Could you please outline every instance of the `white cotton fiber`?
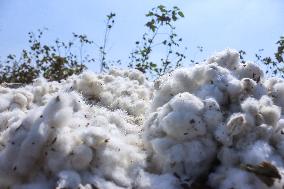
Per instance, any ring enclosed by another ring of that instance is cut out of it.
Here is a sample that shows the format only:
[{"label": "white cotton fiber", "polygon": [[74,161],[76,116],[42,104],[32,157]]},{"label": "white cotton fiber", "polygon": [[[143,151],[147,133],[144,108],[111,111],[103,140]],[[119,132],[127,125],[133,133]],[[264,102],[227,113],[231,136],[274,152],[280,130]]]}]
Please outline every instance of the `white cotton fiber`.
[{"label": "white cotton fiber", "polygon": [[263,72],[260,67],[259,67],[255,64],[252,62],[245,62],[238,67],[237,72],[236,70],[239,79],[246,78],[250,78],[257,82],[259,82],[263,77]]},{"label": "white cotton fiber", "polygon": [[[105,189],[177,189],[192,188],[279,189],[283,187],[284,153],[284,80],[280,78],[265,78],[264,73],[255,63],[250,62],[240,63],[238,51],[227,49],[210,58],[206,61],[188,68],[179,68],[153,81],[148,81],[143,73],[137,70],[114,70],[101,74],[86,71],[80,75],[74,75],[60,82],[50,82],[41,78],[35,80],[33,84],[13,89],[0,87],[0,188],[23,189],[53,188],[60,189],[92,189],[96,188]],[[275,167],[274,175],[269,186],[263,177],[273,177],[267,167],[261,167],[263,162]],[[258,172],[247,167],[257,167]]]},{"label": "white cotton fiber", "polygon": [[81,179],[79,175],[76,172],[72,171],[61,171],[58,176],[59,178],[58,182],[57,183],[57,188],[67,188],[74,189],[78,188],[79,184],[81,183]]},{"label": "white cotton fiber", "polygon": [[93,152],[92,152],[91,148],[85,145],[78,145],[80,146],[76,146],[73,151],[71,161],[72,167],[77,170],[82,170],[86,168],[92,160],[93,156]]},{"label": "white cotton fiber", "polygon": [[224,67],[230,70],[236,70],[238,68],[239,60],[239,53],[235,50],[231,49],[227,49],[223,51],[216,54],[208,59],[207,61],[210,65],[210,63],[215,63],[215,62],[222,67]]},{"label": "white cotton fiber", "polygon": [[142,171],[140,171],[138,177],[137,175],[137,180],[136,187],[140,189],[162,189],[160,188],[167,189],[181,189],[181,187],[177,178],[170,174],[164,174],[160,175],[152,174]]},{"label": "white cotton fiber", "polygon": [[271,147],[267,142],[263,141],[256,141],[255,143],[249,146],[248,147],[241,155],[242,162],[248,164],[256,165],[264,161],[268,161],[270,156],[272,155],[273,151]]}]

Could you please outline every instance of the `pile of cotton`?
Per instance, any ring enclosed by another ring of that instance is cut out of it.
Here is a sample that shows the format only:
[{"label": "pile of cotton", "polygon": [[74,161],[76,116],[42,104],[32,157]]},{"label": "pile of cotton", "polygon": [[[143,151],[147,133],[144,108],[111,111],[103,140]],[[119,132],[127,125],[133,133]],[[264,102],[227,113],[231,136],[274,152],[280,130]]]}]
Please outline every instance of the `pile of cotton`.
[{"label": "pile of cotton", "polygon": [[284,184],[282,178],[284,174],[284,125],[282,110],[284,103],[284,80],[274,78],[270,79],[266,78],[260,68],[253,62],[239,63],[239,55],[236,51],[228,49],[210,58],[205,62],[190,68],[182,68],[160,78],[154,85],[155,89],[151,109],[151,113],[144,125],[144,143],[148,158],[148,166],[153,174],[166,175],[171,174],[179,180],[181,188],[191,188],[198,186],[225,189],[232,188],[236,189],[247,188],[282,188]]},{"label": "pile of cotton", "polygon": [[130,187],[133,183],[135,177],[140,169],[145,166],[145,154],[142,149],[143,146],[140,135],[141,131],[141,126],[134,124],[134,120],[124,112],[119,110],[115,111],[110,111],[106,108],[94,106],[90,106],[84,103],[84,99],[76,92],[64,93],[59,92],[53,97],[49,101],[46,105],[35,107],[27,113],[19,110],[15,111],[3,111],[0,116],[1,122],[0,182],[1,187],[26,188],[77,188],[84,185],[91,184],[99,188],[104,188],[108,186],[111,188],[117,188]]},{"label": "pile of cotton", "polygon": [[0,188],[23,189],[129,189],[185,189],[189,188],[252,189],[281,189],[284,185],[284,80],[279,78],[267,78],[259,67],[252,62],[240,63],[238,51],[228,49],[211,57],[207,61],[189,68],[180,68],[153,81],[147,81],[142,73],[136,70],[111,70],[107,73],[99,74],[85,72],[77,76],[72,76],[59,82],[50,82],[40,78],[30,85],[17,88],[0,87]]},{"label": "pile of cotton", "polygon": [[101,105],[106,106],[112,109],[121,109],[126,111],[130,114],[136,116],[142,116],[146,113],[149,106],[149,101],[152,95],[150,88],[150,84],[146,80],[144,75],[140,72],[136,70],[112,70],[107,74],[97,75],[93,73],[87,72],[81,75],[78,79],[74,80],[73,86],[72,87],[81,93],[95,104],[97,100]]}]

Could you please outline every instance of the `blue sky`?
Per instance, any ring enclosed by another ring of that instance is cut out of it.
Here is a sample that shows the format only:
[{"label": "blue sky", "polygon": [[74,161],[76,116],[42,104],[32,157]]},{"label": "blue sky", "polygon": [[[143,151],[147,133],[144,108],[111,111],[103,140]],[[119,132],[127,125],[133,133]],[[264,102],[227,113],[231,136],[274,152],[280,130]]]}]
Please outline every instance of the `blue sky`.
[{"label": "blue sky", "polygon": [[[153,7],[162,4],[171,7],[176,5],[183,10],[185,17],[177,23],[177,32],[184,40],[184,44],[188,47],[187,56],[199,59],[204,58],[215,52],[228,47],[245,50],[250,54],[249,58],[254,60],[253,53],[261,48],[265,49],[264,54],[269,55],[273,54],[276,48],[275,43],[284,32],[284,0],[278,0],[175,0],[169,1],[155,0],[122,0],[120,1],[114,0],[17,0],[0,0],[0,56],[2,57],[10,53],[19,53],[21,49],[27,47],[27,32],[46,27],[50,29],[46,33],[46,40],[51,41],[57,38],[65,40],[71,39],[72,32],[83,33],[89,36],[89,38],[100,44],[103,38],[105,16],[112,11],[116,13],[116,23],[111,33],[108,46],[109,55],[109,59],[120,59],[124,62],[127,62],[127,57],[134,46],[134,42],[140,38],[145,30],[144,24],[146,20],[144,14]],[[200,45],[204,47],[204,53],[198,55],[196,47]],[[88,52],[96,56],[98,52],[94,49],[88,49]],[[99,66],[93,65],[89,65],[90,69],[97,71]],[[157,52],[157,55],[162,52]]]}]

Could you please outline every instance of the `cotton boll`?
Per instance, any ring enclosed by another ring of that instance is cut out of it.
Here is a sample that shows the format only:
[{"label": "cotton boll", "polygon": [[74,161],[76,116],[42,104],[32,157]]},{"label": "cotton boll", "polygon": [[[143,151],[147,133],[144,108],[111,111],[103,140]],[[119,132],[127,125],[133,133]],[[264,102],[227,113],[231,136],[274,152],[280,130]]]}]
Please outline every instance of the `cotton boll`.
[{"label": "cotton boll", "polygon": [[261,113],[263,116],[266,123],[270,125],[274,126],[280,118],[281,109],[280,108],[276,106],[271,106],[273,107],[262,107],[261,109]]},{"label": "cotton boll", "polygon": [[140,171],[138,177],[137,175],[137,180],[135,186],[136,184],[137,188],[144,189],[162,189],[160,188],[167,189],[181,189],[178,179],[171,174],[165,174],[159,175],[148,173],[149,172]]},{"label": "cotton boll", "polygon": [[268,93],[267,89],[265,88],[263,84],[259,83],[258,83],[255,88],[254,93],[253,91],[253,96],[257,99],[259,99],[263,96],[267,95]]},{"label": "cotton boll", "polygon": [[185,147],[184,150],[186,154],[186,158],[184,160],[184,166],[186,174],[185,175],[190,178],[195,178],[197,177],[204,172],[206,172],[209,168],[210,163],[213,161],[215,154],[216,145],[210,140],[204,140],[195,140],[184,144]]},{"label": "cotton boll", "polygon": [[60,127],[68,125],[68,121],[69,122],[71,117],[72,117],[73,112],[72,109],[68,108],[63,108],[65,109],[62,109],[55,113],[54,117],[50,122],[50,124],[54,127]]},{"label": "cotton boll", "polygon": [[247,78],[245,78],[241,80],[242,92],[242,96],[240,97],[244,99],[243,100],[247,97],[246,96],[252,95],[257,85],[256,82],[251,79]]},{"label": "cotton boll", "polygon": [[[115,80],[115,77],[111,75],[106,75],[103,79],[105,83],[107,83],[111,82]],[[110,70],[110,72],[111,72],[111,71]]]},{"label": "cotton boll", "polygon": [[171,73],[172,74],[167,74],[163,76],[159,79],[159,83],[158,88],[159,88],[156,92],[153,98],[152,108],[152,111],[155,111],[157,107],[159,107],[163,105],[169,101],[172,97],[179,93],[186,92],[191,92],[197,89],[197,85],[196,81],[198,81],[197,77],[204,79],[201,75],[199,76],[193,76],[190,74],[195,72],[189,72],[188,70],[184,69],[176,69],[176,70]]},{"label": "cotton boll", "polygon": [[264,84],[264,85],[270,93],[272,91],[274,86],[276,85],[274,84],[283,83],[284,79],[283,81],[283,78],[273,77],[269,78],[266,78],[266,79],[263,84]]},{"label": "cotton boll", "polygon": [[[17,172],[24,175],[31,171],[33,168],[35,161],[38,160],[41,153],[41,151],[48,137],[48,126],[43,123],[38,126],[34,126],[28,134],[28,136],[23,140],[21,145],[21,149],[18,153],[18,158],[16,162],[15,163],[14,167],[17,167]],[[26,150],[29,149],[28,151]]]},{"label": "cotton boll", "polygon": [[283,158],[284,156],[284,141],[282,140],[283,141],[279,141],[276,146],[276,148],[279,153]]},{"label": "cotton boll", "polygon": [[89,72],[84,72],[82,75],[80,80],[74,82],[74,88],[78,90],[83,92],[85,95],[90,96],[96,98],[98,98],[100,94],[103,90],[103,82],[96,77],[97,76]]},{"label": "cotton boll", "polygon": [[[43,112],[43,117],[47,122],[50,121],[56,117],[56,115],[60,116],[55,119],[61,120],[59,119],[61,116],[66,118],[66,116],[70,115],[71,112],[70,109],[75,112],[80,110],[82,108],[80,104],[81,100],[77,93],[72,93],[68,94],[64,93],[61,93],[55,97],[52,98],[45,108]],[[56,113],[60,110],[63,110],[61,109],[65,109],[65,110],[58,114]]]},{"label": "cotton boll", "polygon": [[250,98],[248,98],[244,101],[242,102],[241,107],[244,112],[247,113],[251,114],[255,116],[259,113],[259,102],[254,98],[248,97]]},{"label": "cotton boll", "polygon": [[70,97],[67,96],[63,94],[59,95],[58,95],[52,98],[45,108],[43,113],[43,117],[46,118],[54,117],[52,116],[59,110],[65,107],[65,106],[69,106],[71,102],[70,101]]},{"label": "cotton boll", "polygon": [[42,174],[38,174],[40,175],[36,175],[31,182],[23,184],[15,184],[13,187],[13,189],[49,189],[53,187],[53,183],[49,180]]},{"label": "cotton boll", "polygon": [[207,61],[210,65],[210,63],[215,63],[215,62],[222,67],[224,67],[230,70],[234,70],[237,69],[240,58],[239,60],[239,53],[235,50],[231,49],[227,49],[223,51],[216,54],[208,59]]},{"label": "cotton boll", "polygon": [[[196,82],[199,79],[192,77],[192,73],[194,72],[189,72],[189,70],[180,68],[182,69],[178,69],[173,72],[172,75],[167,75],[167,77],[162,78],[165,82],[164,86],[165,85],[168,84],[167,79],[168,81],[169,77],[173,78],[173,80],[169,83],[170,85],[172,89],[172,93],[173,92],[176,94],[182,92],[188,91],[189,92],[193,91],[197,86],[196,87]],[[197,75],[196,77],[198,77]]]},{"label": "cotton boll", "polygon": [[268,161],[273,152],[273,151],[271,147],[267,142],[263,141],[256,141],[255,143],[250,146],[242,153],[241,154],[241,161],[244,163],[249,164],[256,165],[264,161]]},{"label": "cotton boll", "polygon": [[126,187],[121,187],[117,185],[113,182],[107,179],[104,179],[103,177],[96,175],[88,175],[87,179],[86,180],[91,183],[92,188],[90,189],[96,188],[100,188],[105,189],[103,188],[110,189],[123,189]]},{"label": "cotton boll", "polygon": [[0,112],[2,112],[8,109],[9,106],[11,102],[8,96],[9,95],[1,95],[0,102]]},{"label": "cotton boll", "polygon": [[58,129],[52,128],[48,143],[49,149],[47,149],[51,151],[51,154],[55,154],[59,153],[64,157],[72,154],[72,151],[75,146],[82,143],[82,139],[80,138],[79,137],[79,131],[76,132],[75,133],[73,129],[67,127],[63,127]]},{"label": "cotton boll", "polygon": [[283,109],[284,105],[284,83],[282,82],[280,83],[276,83],[273,87],[270,92],[270,94],[272,97],[275,103],[276,104],[282,107]]},{"label": "cotton boll", "polygon": [[78,145],[80,146],[76,146],[73,151],[72,158],[71,163],[72,161],[72,166],[77,170],[82,170],[86,168],[89,164],[91,161],[93,157],[93,153],[91,149],[88,146],[84,145]]},{"label": "cotton boll", "polygon": [[132,115],[137,116],[142,115],[145,111],[146,113],[145,101],[141,100],[138,100],[135,105],[133,105],[130,111],[132,114]]},{"label": "cotton boll", "polygon": [[197,116],[191,113],[171,112],[162,120],[161,125],[166,134],[176,139],[176,140],[188,138],[193,138],[195,137],[204,135],[206,132],[206,128],[204,123],[199,116]]},{"label": "cotton boll", "polygon": [[128,76],[131,80],[135,80],[139,81],[139,84],[143,84],[145,81],[145,77],[141,71],[134,69],[132,70],[130,70],[129,74],[128,72]]},{"label": "cotton boll", "polygon": [[223,172],[224,178],[221,182],[216,185],[213,184],[214,182],[215,179],[213,175],[210,177],[210,181],[212,184],[211,186],[216,187],[222,189],[234,188],[237,189],[253,189],[255,188],[253,184],[254,178],[254,177],[250,175],[250,173],[244,171],[236,168],[232,168],[228,170],[224,173]]},{"label": "cotton boll", "polygon": [[171,139],[167,138],[163,137],[165,138],[158,138],[151,140],[151,143],[154,151],[160,154],[165,154],[167,150],[168,149],[175,144],[175,141]]},{"label": "cotton boll", "polygon": [[229,94],[231,98],[236,98],[236,96],[238,96],[241,92],[242,88],[240,80],[238,80],[234,78],[233,78],[229,80],[227,86],[226,90]]},{"label": "cotton boll", "polygon": [[16,93],[13,98],[14,102],[18,104],[19,104],[22,109],[26,107],[28,103],[28,99],[22,94],[20,93]]},{"label": "cotton boll", "polygon": [[59,178],[59,180],[57,182],[57,188],[64,188],[77,189],[80,183],[81,183],[81,179],[79,175],[76,172],[72,171],[61,171],[58,176]]},{"label": "cotton boll", "polygon": [[0,114],[0,132],[4,132],[5,130],[9,130],[9,129],[14,127],[14,126],[18,127],[20,125],[21,121],[25,115],[22,111],[16,110],[15,110],[11,112],[4,112]]},{"label": "cotton boll", "polygon": [[255,64],[251,62],[246,62],[244,63],[240,66],[239,67],[237,71],[236,71],[238,75],[238,76],[240,79],[245,78],[250,78],[257,82],[259,82],[263,77],[263,71]]},{"label": "cotton boll", "polygon": [[255,132],[258,136],[258,137],[263,139],[264,140],[269,141],[273,134],[274,130],[275,129],[271,126],[269,126],[265,124],[262,124],[260,125],[255,128]]},{"label": "cotton boll", "polygon": [[222,161],[222,165],[228,167],[233,166],[239,163],[240,159],[239,154],[239,152],[233,148],[230,148],[225,146],[223,147],[219,150],[218,156],[218,160],[219,159],[221,163]]},{"label": "cotton boll", "polygon": [[204,100],[204,103],[205,105],[203,117],[207,125],[211,132],[220,124],[223,119],[223,116],[218,103],[217,103],[215,99],[211,98]]},{"label": "cotton boll", "polygon": [[19,105],[20,105],[21,109],[26,109],[30,107],[32,102],[34,98],[33,94],[30,92],[25,90],[19,89],[15,91],[13,97],[13,101]]},{"label": "cotton boll", "polygon": [[[182,177],[187,177],[194,178],[204,171],[208,169],[208,164],[212,161],[215,151],[215,145],[209,140],[202,140],[200,141],[195,140],[181,144],[176,144],[169,147],[170,143],[167,144],[162,151],[158,150],[155,150],[154,157],[152,160],[158,166],[158,170],[162,170],[162,172],[167,173],[167,172],[178,173]],[[163,145],[162,141],[166,141],[164,140],[159,140],[154,142],[154,145],[157,146],[159,144]],[[153,147],[156,149],[158,147]]]},{"label": "cotton boll", "polygon": [[36,125],[35,121],[36,122],[40,123],[43,119],[42,112],[42,107],[37,107],[33,109],[28,112],[27,113],[25,117],[22,121],[21,128],[27,129],[27,130],[31,128],[35,123]]},{"label": "cotton boll", "polygon": [[103,104],[111,104],[112,103],[114,99],[112,94],[111,93],[106,91],[107,92],[102,92],[101,96],[101,100]]},{"label": "cotton boll", "polygon": [[225,97],[224,99],[224,93],[221,92],[217,86],[209,84],[210,85],[204,85],[200,90],[196,92],[196,96],[200,97],[202,99],[210,98],[214,98],[219,104],[224,104],[226,99]]},{"label": "cotton boll", "polygon": [[267,96],[263,96],[260,100],[260,112],[262,115],[266,123],[270,125],[275,126],[280,118],[281,114],[281,108],[273,104],[272,100]]},{"label": "cotton boll", "polygon": [[283,118],[279,120],[276,126],[273,131],[273,133],[271,137],[271,141],[275,144],[279,142],[280,141],[284,140],[284,120]]},{"label": "cotton boll", "polygon": [[200,113],[204,107],[204,106],[202,102],[199,98],[189,93],[181,93],[177,95],[169,102],[170,107],[175,111],[182,111],[196,113]]},{"label": "cotton boll", "polygon": [[30,106],[34,99],[34,95],[29,91],[25,90],[21,91],[20,92],[27,98],[28,106]]},{"label": "cotton boll", "polygon": [[218,126],[214,132],[214,136],[216,140],[226,146],[228,146],[232,145],[232,139],[226,126],[222,124]]},{"label": "cotton boll", "polygon": [[40,189],[38,188],[43,189],[50,189],[51,187],[52,186],[45,184],[47,183],[34,183],[30,184],[27,184],[19,186],[16,186],[12,188],[15,189]]}]

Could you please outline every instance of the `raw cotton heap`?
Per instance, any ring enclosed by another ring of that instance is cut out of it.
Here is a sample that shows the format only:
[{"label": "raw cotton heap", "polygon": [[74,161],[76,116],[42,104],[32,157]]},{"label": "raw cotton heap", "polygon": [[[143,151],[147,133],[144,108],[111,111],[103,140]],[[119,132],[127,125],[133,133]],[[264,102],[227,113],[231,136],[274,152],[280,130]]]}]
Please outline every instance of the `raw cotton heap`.
[{"label": "raw cotton heap", "polygon": [[284,126],[283,112],[281,111],[284,107],[284,80],[275,78],[265,79],[263,73],[259,67],[251,62],[239,63],[239,55],[236,51],[228,49],[210,58],[206,62],[188,69],[182,68],[160,78],[155,84],[155,91],[151,108],[151,114],[145,124],[144,143],[148,152],[149,166],[154,173],[161,174],[173,174],[180,182],[182,188],[193,188],[201,183],[206,183],[207,187],[225,189],[232,188],[236,189],[247,188],[282,188],[284,183],[282,179],[284,168],[284,134],[282,130]]},{"label": "raw cotton heap", "polygon": [[147,81],[141,72],[133,70],[112,70],[108,73],[99,75],[89,72],[74,76],[60,82],[48,82],[43,79],[38,79],[31,85],[15,89],[0,87],[0,188],[23,189],[124,189],[183,189],[187,188],[254,189],[282,188],[284,172],[284,120],[283,116],[284,100],[284,80],[277,78],[265,78],[260,68],[252,62],[240,63],[237,51],[228,49],[210,58],[205,62],[189,68],[181,68],[161,77],[153,83]]},{"label": "raw cotton heap", "polygon": [[60,83],[54,82],[47,82],[41,79],[37,80],[32,86],[28,86],[18,89],[0,88],[0,112],[0,143],[1,147],[0,156],[0,188],[33,189],[55,188],[59,189],[68,188],[74,189],[81,188],[131,188],[134,184],[135,179],[139,172],[144,169],[146,157],[141,139],[143,118],[151,93],[142,73],[135,71],[112,71],[107,75],[98,75],[87,73],[69,79]]}]

